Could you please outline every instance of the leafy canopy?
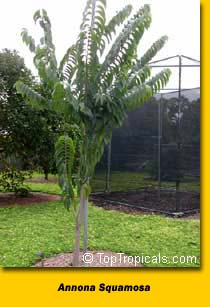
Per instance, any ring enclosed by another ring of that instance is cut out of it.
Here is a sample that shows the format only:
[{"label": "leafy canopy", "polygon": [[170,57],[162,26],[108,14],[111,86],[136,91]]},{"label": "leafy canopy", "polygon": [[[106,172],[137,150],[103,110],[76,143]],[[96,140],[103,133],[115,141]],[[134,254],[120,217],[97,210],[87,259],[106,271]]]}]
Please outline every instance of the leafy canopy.
[{"label": "leafy canopy", "polygon": [[[80,157],[78,172],[75,181],[79,190],[88,183],[92,176],[96,165],[103,153],[104,145],[110,141],[113,128],[121,126],[128,111],[138,107],[165,86],[169,79],[171,73],[167,68],[151,78],[151,70],[148,64],[151,60],[165,44],[167,37],[163,36],[154,43],[143,56],[138,57],[137,47],[145,31],[150,27],[152,19],[149,5],[145,5],[131,16],[132,8],[129,4],[118,12],[110,21],[106,21],[106,0],[88,0],[84,12],[77,41],[68,49],[59,65],[56,59],[55,52],[55,46],[52,39],[51,23],[45,10],[39,10],[34,15],[34,21],[39,24],[44,32],[38,45],[25,28],[22,33],[23,40],[34,55],[34,64],[38,71],[41,81],[44,85],[45,91],[43,95],[37,93],[21,81],[16,83],[17,90],[32,104],[45,109],[52,109],[62,116],[67,123],[74,123],[80,128],[79,158]],[[62,152],[64,143],[59,141],[61,147],[56,149]],[[63,152],[63,164],[67,153]],[[65,182],[62,187],[65,194]],[[69,169],[66,164],[64,171]],[[70,139],[65,141],[70,144]],[[122,30],[118,31],[121,25]],[[69,179],[67,175],[67,184]]]}]

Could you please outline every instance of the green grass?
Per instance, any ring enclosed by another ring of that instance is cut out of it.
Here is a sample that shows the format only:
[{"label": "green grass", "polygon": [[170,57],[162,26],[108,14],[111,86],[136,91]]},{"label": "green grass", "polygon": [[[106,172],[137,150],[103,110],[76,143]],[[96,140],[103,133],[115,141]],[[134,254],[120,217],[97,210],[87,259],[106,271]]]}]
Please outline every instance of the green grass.
[{"label": "green grass", "polygon": [[[199,220],[185,220],[175,219],[154,215],[131,215],[114,211],[108,211],[90,205],[89,212],[89,250],[111,250],[117,252],[121,252],[131,255],[146,255],[155,256],[159,254],[169,257],[171,256],[192,255],[199,256]],[[29,267],[38,260],[36,254],[37,252],[42,251],[47,257],[62,252],[72,251],[73,245],[74,222],[71,213],[67,212],[61,201],[42,204],[25,207],[16,206],[0,207],[0,266],[7,267]],[[150,264],[146,266],[167,266],[164,264]],[[187,266],[180,264],[176,266]],[[189,267],[194,265],[188,264]]]},{"label": "green grass", "polygon": [[[43,172],[39,171],[41,172],[37,171],[33,171],[32,177],[35,178],[44,178],[44,176]],[[48,177],[50,179],[56,178],[58,177],[54,174],[49,174]]]},{"label": "green grass", "polygon": [[[125,190],[123,191],[130,190],[137,190],[146,187],[158,187],[158,182],[154,180],[148,179],[148,174],[144,172],[131,172],[121,171],[123,172],[116,171],[111,172],[110,187],[112,191]],[[100,191],[105,189],[105,184],[106,176],[105,172],[97,172],[92,181],[93,191]],[[199,182],[189,178],[184,178],[180,186],[181,189],[189,191],[199,191],[200,186]],[[170,187],[175,188],[175,182],[164,182],[164,180],[161,184],[163,188],[168,188]]]},{"label": "green grass", "polygon": [[42,183],[32,182],[27,182],[26,185],[34,192],[39,192],[51,194],[61,194],[61,191],[59,185],[57,183],[47,182]]},{"label": "green grass", "polygon": [[[145,173],[131,172],[120,172],[114,171],[116,172],[112,172],[110,184],[111,190],[114,191],[125,190],[123,191],[132,190],[137,190],[141,188],[148,187],[157,187],[157,181],[144,179],[149,176]],[[27,182],[27,184],[33,191],[38,192],[42,192],[52,194],[60,194],[61,192],[59,187],[57,183],[47,182],[39,183],[31,182]],[[104,172],[97,172],[92,181],[92,191],[96,192],[105,190],[105,180],[106,176]],[[181,189],[188,191],[199,191],[200,187],[199,182],[185,177],[185,182],[181,182]],[[162,182],[162,187],[175,187],[175,182]],[[43,175],[39,173],[34,173],[32,178],[43,177]],[[56,175],[50,175],[49,178],[56,178]]]},{"label": "green grass", "polygon": [[[199,220],[185,220],[173,219],[155,215],[132,215],[121,213],[114,211],[107,211],[90,205],[89,216],[89,250],[111,250],[117,252],[123,252],[129,255],[144,255],[155,256],[159,254],[169,257],[174,255],[181,256],[199,256]],[[4,207],[0,208],[0,266],[11,267],[26,267],[30,266],[38,260],[36,255],[38,251],[43,251],[47,257],[61,252],[72,251],[73,245],[74,222],[71,215],[63,207],[62,202],[55,202],[25,207]],[[120,190],[137,189],[145,186],[154,186],[158,183],[149,180],[145,180],[145,174],[141,173],[119,172],[112,172],[111,185],[112,190]],[[61,192],[57,183],[47,182],[40,183],[32,182],[27,182],[27,184],[33,191],[54,194],[60,194]],[[103,190],[105,181],[105,173],[98,173],[93,180],[93,191]],[[198,190],[199,186],[196,182],[190,181],[183,184],[185,189]],[[173,266],[197,266],[200,264],[178,264]],[[146,266],[164,266],[168,266],[165,264],[149,264]],[[33,177],[42,177],[43,175],[39,173],[34,173]],[[165,183],[166,186],[173,186],[173,183]],[[50,175],[50,179],[56,176]]]}]

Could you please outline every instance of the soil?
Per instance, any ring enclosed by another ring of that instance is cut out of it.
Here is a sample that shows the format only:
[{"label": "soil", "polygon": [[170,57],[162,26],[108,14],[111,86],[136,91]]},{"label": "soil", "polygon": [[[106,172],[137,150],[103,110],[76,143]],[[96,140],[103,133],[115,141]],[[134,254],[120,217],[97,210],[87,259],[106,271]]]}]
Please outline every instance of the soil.
[{"label": "soil", "polygon": [[1,206],[16,205],[22,205],[20,206],[32,205],[45,202],[54,201],[60,200],[62,198],[58,195],[56,195],[41,193],[30,193],[29,196],[25,197],[17,196],[16,197],[14,193],[0,193],[0,208]]},{"label": "soil", "polygon": [[[142,267],[143,265],[139,263],[134,264],[134,258],[130,256],[130,258],[126,255],[122,253],[121,252],[121,256],[117,253],[110,251],[88,251],[88,254],[90,254],[93,260],[88,264],[84,264],[82,260],[82,251],[80,254],[80,267]],[[37,262],[33,267],[72,267],[72,263],[73,255],[72,253],[63,253],[47,258],[45,258],[41,261]],[[109,259],[113,259],[113,263],[111,266],[111,260]],[[89,259],[91,258],[87,258],[87,260]]]},{"label": "soil", "polygon": [[94,194],[91,198],[96,205],[104,208],[110,210],[119,210],[124,212],[138,214],[142,213],[146,213],[151,214],[151,212],[156,213],[166,213],[170,214],[183,213],[191,216],[193,212],[199,211],[200,205],[200,194],[195,192],[180,192],[179,195],[180,202],[178,207],[176,209],[176,199],[174,191],[161,191],[161,196],[160,201],[158,201],[157,190],[151,188],[139,191],[117,192],[104,193]]},{"label": "soil", "polygon": [[184,219],[196,219],[200,220],[200,212],[190,215],[183,216]]},{"label": "soil", "polygon": [[[162,213],[165,214],[166,209],[169,215],[174,213],[174,216],[179,217],[191,219],[200,219],[199,206],[199,194],[188,193],[189,195],[186,195],[186,199],[190,200],[190,196],[193,201],[194,206],[188,206],[188,209],[195,209],[197,203],[197,210],[193,212],[182,211],[183,214],[178,215],[173,211],[174,207],[174,203],[170,200],[171,196],[167,197],[162,196],[161,203],[157,202],[157,198],[153,199],[155,198],[154,191],[150,193],[143,191],[139,192],[114,192],[107,194],[108,193],[91,195],[90,200],[97,206],[101,207],[106,210],[114,210],[123,212],[131,214],[158,214]],[[46,202],[61,200],[61,198],[59,195],[55,195],[42,193],[30,193],[28,197],[23,197],[17,196],[13,193],[0,193],[0,206],[7,206],[18,205],[22,206],[33,205]],[[181,199],[181,203],[184,201]]]}]

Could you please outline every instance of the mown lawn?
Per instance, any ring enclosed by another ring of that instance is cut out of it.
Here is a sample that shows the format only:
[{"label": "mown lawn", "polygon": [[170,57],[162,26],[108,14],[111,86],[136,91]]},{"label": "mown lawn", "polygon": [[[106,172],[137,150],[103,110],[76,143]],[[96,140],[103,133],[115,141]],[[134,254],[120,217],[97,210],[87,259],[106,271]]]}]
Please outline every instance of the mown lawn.
[{"label": "mown lawn", "polygon": [[[115,171],[111,173],[110,188],[113,191],[118,191],[137,190],[146,187],[154,187],[158,185],[157,181],[151,180],[152,179],[147,179],[148,175],[142,172],[141,173],[135,172],[119,172]],[[34,191],[39,192],[43,192],[53,194],[60,194],[60,189],[56,183],[48,182],[39,183],[31,182],[27,182],[27,185]],[[106,176],[105,172],[97,172],[92,181],[92,192],[102,191],[106,190],[105,189],[105,184]],[[189,191],[200,191],[200,184],[198,180],[188,178],[184,178],[179,189]],[[175,182],[162,182],[162,187],[166,187],[166,188],[170,187],[175,188]],[[43,175],[39,173],[34,173],[33,178],[39,177],[43,177]],[[49,178],[57,178],[53,175],[50,175]]]},{"label": "mown lawn", "polygon": [[[198,220],[185,220],[175,219],[154,215],[131,215],[114,211],[107,211],[97,207],[90,205],[89,212],[89,250],[110,250],[116,252],[121,252],[135,256],[141,255],[156,256],[160,253],[163,256],[199,256],[200,245],[199,240],[200,237],[199,232],[200,227]],[[61,201],[48,203],[24,207],[16,206],[0,207],[0,267],[29,267],[38,260],[36,254],[41,251],[45,253],[45,257],[67,251],[72,251],[73,245],[74,222],[71,213],[66,211]],[[199,263],[195,264],[179,264],[174,265],[168,264],[146,264],[150,267],[167,266],[199,266]]]},{"label": "mown lawn", "polygon": [[[130,190],[137,190],[146,187],[158,187],[158,182],[149,178],[148,174],[144,172],[112,171],[110,179],[110,188],[112,191],[125,190],[123,191]],[[199,191],[200,187],[199,179],[196,180],[195,178],[186,177],[181,180],[180,189],[188,191]],[[92,186],[94,191],[100,191],[105,189],[105,184],[106,176],[105,172],[97,172],[92,181]],[[161,186],[167,188],[175,188],[176,185],[175,182],[170,182],[162,181]]]},{"label": "mown lawn", "polygon": [[26,184],[31,190],[31,191],[35,192],[39,192],[51,194],[61,194],[61,191],[59,185],[57,183],[49,182],[38,183],[36,182],[27,182]]}]

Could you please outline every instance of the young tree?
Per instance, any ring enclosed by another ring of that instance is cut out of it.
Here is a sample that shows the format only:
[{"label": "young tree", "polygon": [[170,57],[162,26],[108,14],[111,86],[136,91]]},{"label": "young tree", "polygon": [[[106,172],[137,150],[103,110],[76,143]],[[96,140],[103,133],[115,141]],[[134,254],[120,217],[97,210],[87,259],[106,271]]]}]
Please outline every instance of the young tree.
[{"label": "young tree", "polygon": [[[97,163],[103,154],[104,144],[110,141],[113,128],[121,126],[128,111],[139,106],[166,85],[170,75],[170,70],[165,70],[152,77],[148,63],[165,44],[167,37],[163,36],[153,44],[145,54],[138,58],[137,53],[137,48],[144,33],[151,23],[151,14],[149,5],[145,5],[141,8],[130,18],[132,7],[128,5],[117,13],[110,21],[106,23],[106,16],[105,12],[106,0],[88,0],[84,11],[78,39],[74,45],[70,47],[58,66],[55,55],[55,48],[53,44],[50,21],[45,10],[36,12],[34,16],[35,22],[39,21],[44,33],[39,45],[35,45],[33,38],[24,30],[22,34],[23,40],[34,54],[34,62],[41,79],[45,83],[48,90],[49,96],[39,95],[22,82],[17,83],[17,90],[31,102],[46,108],[51,108],[63,116],[67,128],[64,136],[60,137],[56,144],[57,165],[59,172],[59,180],[67,208],[72,208],[76,219],[75,245],[73,266],[79,266],[80,236],[81,225],[84,224],[84,236],[83,251],[87,250],[88,208],[88,197],[90,193],[90,183]],[[76,124],[80,131],[79,154],[79,165],[77,174],[72,177],[72,169],[74,154],[74,143],[68,136],[68,125],[72,123]],[[118,33],[117,29],[122,24],[122,30]],[[77,197],[81,199],[77,205]]]}]

